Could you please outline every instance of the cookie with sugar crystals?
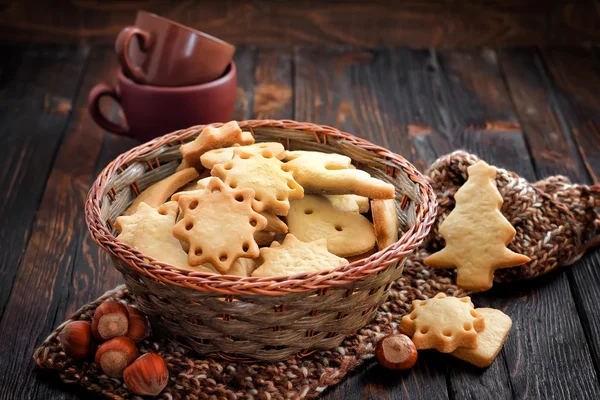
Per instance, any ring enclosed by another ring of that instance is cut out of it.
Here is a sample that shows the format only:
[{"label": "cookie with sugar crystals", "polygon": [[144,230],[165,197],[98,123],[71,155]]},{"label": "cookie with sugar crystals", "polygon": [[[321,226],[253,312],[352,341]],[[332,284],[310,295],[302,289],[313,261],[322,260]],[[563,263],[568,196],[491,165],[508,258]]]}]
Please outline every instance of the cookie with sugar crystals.
[{"label": "cookie with sugar crystals", "polygon": [[267,221],[263,216],[253,210],[254,192],[250,189],[241,189],[235,190],[228,188],[219,178],[212,178],[203,194],[199,195],[181,194],[177,200],[184,217],[172,228],[173,236],[189,244],[188,261],[190,265],[200,265],[204,263],[210,263],[221,273],[226,274],[238,258],[253,258],[259,255],[258,246],[254,239],[254,234],[266,227]]},{"label": "cookie with sugar crystals", "polygon": [[231,121],[219,127],[208,126],[202,130],[198,137],[193,141],[185,144],[180,147],[180,151],[184,159],[185,165],[193,167],[199,170],[203,169],[200,158],[203,154],[211,150],[220,148],[233,146],[234,144],[247,145],[254,143],[254,138],[250,132],[242,131],[236,121]]}]

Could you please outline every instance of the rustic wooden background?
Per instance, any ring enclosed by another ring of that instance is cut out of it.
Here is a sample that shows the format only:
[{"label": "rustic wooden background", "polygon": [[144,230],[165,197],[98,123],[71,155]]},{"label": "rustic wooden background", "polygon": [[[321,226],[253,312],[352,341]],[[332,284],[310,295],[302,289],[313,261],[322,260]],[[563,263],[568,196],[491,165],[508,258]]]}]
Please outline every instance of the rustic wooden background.
[{"label": "rustic wooden background", "polygon": [[133,23],[136,11],[142,9],[160,14],[237,44],[275,45],[340,44],[369,47],[392,46],[451,48],[476,46],[577,44],[586,41],[600,41],[600,6],[594,1],[490,0],[411,0],[373,0],[367,1],[345,0],[133,0],[2,0],[0,4],[0,36],[22,41],[92,44],[110,44],[122,28]]},{"label": "rustic wooden background", "polygon": [[[463,147],[493,164],[516,171],[530,181],[561,173],[580,183],[600,183],[600,52],[596,47],[489,49],[458,51],[435,50],[278,47],[239,46],[236,56],[239,76],[238,106],[234,118],[289,118],[336,126],[404,155],[422,170],[438,156]],[[85,227],[83,204],[88,190],[100,170],[117,155],[139,143],[107,133],[94,124],[87,111],[87,93],[100,80],[115,81],[118,64],[111,46],[45,45],[21,45],[0,43],[1,53],[13,56],[0,58],[0,399],[84,399],[91,395],[57,382],[56,375],[38,372],[31,357],[36,346],[74,310],[122,281],[105,252],[92,242]],[[476,305],[500,308],[513,318],[514,327],[501,354],[492,366],[484,371],[447,356],[430,351],[421,352],[416,367],[407,373],[388,372],[371,362],[327,393],[327,399],[526,399],[600,399],[600,252],[596,249],[571,267],[528,282],[495,286],[493,290],[473,297]],[[114,118],[120,118],[117,107],[110,107]]]},{"label": "rustic wooden background", "polygon": [[[74,310],[122,281],[106,254],[92,242],[85,227],[83,205],[88,190],[99,171],[118,155],[138,142],[106,133],[93,123],[87,111],[87,94],[98,81],[115,82],[118,66],[111,45],[120,29],[134,22],[136,9],[150,10],[213,34],[238,45],[238,101],[235,118],[288,118],[335,126],[401,153],[423,171],[438,156],[459,148],[474,152],[489,162],[515,171],[531,181],[559,173],[581,183],[600,183],[600,50],[593,43],[600,41],[600,6],[595,2],[500,1],[248,1],[122,1],[78,0],[66,1],[0,0],[0,203],[0,399],[84,399],[91,395],[58,382],[55,376],[37,371],[31,357],[36,346]],[[507,343],[496,362],[484,371],[435,352],[422,351],[415,369],[401,374],[384,370],[372,362],[325,394],[327,399],[526,399],[600,399],[600,252],[595,249],[571,267],[524,283],[501,285],[474,297],[475,304],[503,309],[515,322]],[[122,117],[116,105],[105,105],[115,120]]]}]

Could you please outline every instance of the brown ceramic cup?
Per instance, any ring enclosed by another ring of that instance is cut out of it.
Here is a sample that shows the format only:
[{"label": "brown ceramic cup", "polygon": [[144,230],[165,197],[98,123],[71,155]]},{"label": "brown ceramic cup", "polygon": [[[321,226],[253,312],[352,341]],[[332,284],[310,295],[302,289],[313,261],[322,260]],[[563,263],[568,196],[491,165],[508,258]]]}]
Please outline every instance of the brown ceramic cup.
[{"label": "brown ceramic cup", "polygon": [[[217,122],[225,122],[232,119],[236,100],[236,88],[237,80],[235,64],[232,62],[222,77],[211,82],[199,85],[180,87],[161,87],[138,84],[127,77],[120,71],[118,77],[118,84],[116,88],[104,83],[97,84],[91,91],[88,97],[88,109],[95,122],[103,128],[113,133],[137,138],[143,142],[170,132],[196,125]],[[121,105],[125,116],[126,124],[121,125],[111,121],[103,114],[100,108],[100,99],[105,96],[113,99]]]},{"label": "brown ceramic cup", "polygon": [[195,85],[212,81],[221,76],[231,61],[235,50],[234,46],[221,40],[173,21],[145,11],[138,11],[135,26],[126,27],[122,30],[116,40],[115,49],[126,75],[137,82],[157,86],[180,86]]}]

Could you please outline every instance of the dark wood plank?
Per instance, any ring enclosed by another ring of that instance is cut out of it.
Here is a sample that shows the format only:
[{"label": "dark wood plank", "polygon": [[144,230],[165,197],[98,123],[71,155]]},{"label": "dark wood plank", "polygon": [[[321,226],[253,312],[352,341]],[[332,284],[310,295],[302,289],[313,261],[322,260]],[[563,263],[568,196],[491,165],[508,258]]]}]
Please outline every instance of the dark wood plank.
[{"label": "dark wood plank", "polygon": [[253,108],[253,93],[255,77],[254,72],[257,54],[257,49],[253,46],[238,46],[235,53],[234,58],[237,70],[237,100],[234,119],[239,120],[243,120],[250,119]]},{"label": "dark wood plank", "polygon": [[[600,96],[595,90],[600,83],[600,59],[596,48],[548,48],[543,51],[542,55],[551,77],[552,89],[555,94],[559,111],[563,114],[572,138],[577,146],[578,154],[583,160],[589,179],[584,180],[585,183],[600,183],[600,113]],[[597,306],[597,299],[599,295],[600,277],[597,273],[599,252],[595,250],[581,259],[569,272],[572,277],[572,289],[580,307],[580,315],[591,350],[597,373],[600,373],[600,311]],[[582,176],[587,175],[582,171]]]},{"label": "dark wood plank", "polygon": [[[399,152],[413,159],[414,153],[410,139],[406,134],[406,126],[401,123],[393,99],[395,88],[388,79],[391,68],[391,55],[389,51],[366,51],[347,49],[300,49],[295,52],[294,99],[295,119],[333,126]],[[403,374],[381,368],[372,360],[337,386],[326,393],[326,399],[391,399],[404,397],[430,399],[447,399],[445,362],[433,358],[431,353],[423,352],[415,368]]]},{"label": "dark wood plank", "polygon": [[542,55],[552,77],[557,99],[557,104],[565,115],[566,123],[576,143],[578,152],[583,160],[587,172],[591,177],[593,183],[600,183],[600,97],[596,90],[600,85],[600,52],[595,48],[570,47],[568,48],[547,48],[543,50]]},{"label": "dark wood plank", "polygon": [[[104,289],[101,285],[114,286],[118,275],[114,270],[105,268],[110,264],[101,265],[93,248],[84,248],[78,260],[77,254],[86,230],[83,207],[87,193],[96,173],[98,159],[105,133],[93,124],[87,112],[87,93],[100,78],[115,75],[116,66],[110,49],[95,50],[90,54],[86,76],[74,103],[72,118],[51,170],[32,230],[31,238],[18,269],[13,290],[0,326],[0,348],[6,373],[0,377],[0,398],[47,398],[64,395],[51,387],[43,385],[35,379],[34,364],[31,359],[32,351],[64,317],[69,302],[87,301],[96,296]],[[10,353],[14,356],[4,358]]]},{"label": "dark wood plank", "polygon": [[[578,295],[578,304],[571,300],[574,294],[562,290],[564,280],[571,284],[571,290],[590,290],[598,296],[598,282],[579,287],[572,276],[580,273],[577,269],[581,261],[570,270],[536,280],[533,284],[545,282],[551,287],[560,288],[560,297],[540,296],[530,314],[543,316],[540,321],[530,322],[530,329],[538,338],[527,343],[528,350],[543,355],[546,362],[543,367],[537,364],[527,365],[532,360],[523,356],[523,352],[505,352],[511,371],[514,365],[522,366],[529,371],[527,375],[513,376],[513,385],[515,392],[538,393],[545,397],[559,393],[574,398],[595,398],[600,396],[600,387],[585,332],[589,330],[589,317],[585,309],[581,308],[582,300]],[[560,94],[557,90],[539,53],[531,49],[513,49],[501,51],[501,65],[533,159],[537,178],[563,173],[575,181],[585,181],[589,179],[570,130],[566,116],[561,107]],[[576,368],[567,369],[561,368],[562,372],[551,373],[547,365],[571,365]],[[558,311],[556,306],[569,306],[569,312]],[[551,332],[551,337],[544,339],[539,332]],[[566,318],[556,318],[557,315],[569,316]],[[535,371],[535,378],[530,372]]]},{"label": "dark wood plank", "polygon": [[79,85],[88,50],[68,46],[52,47],[20,47],[3,45],[1,50],[6,56],[0,62],[0,188],[0,289],[0,319],[3,314],[10,294],[17,268],[23,257],[23,252],[31,234],[31,228],[57,148],[63,136],[71,111],[71,102]]},{"label": "dark wood plank", "polygon": [[254,82],[252,104],[252,119],[289,119],[293,118],[293,113],[292,54],[291,49],[285,48],[260,48],[257,52],[254,73]]},{"label": "dark wood plank", "polygon": [[75,2],[37,2],[34,14],[25,0],[15,0],[2,5],[0,16],[0,32],[6,37],[24,40],[94,43],[112,44],[119,31],[134,22],[136,9],[140,8],[163,15],[235,43],[268,45],[341,44],[370,47],[386,45],[422,48],[432,47],[449,48],[490,45],[569,44],[600,40],[600,34],[596,28],[600,19],[593,2],[573,2],[505,1],[499,0],[482,2],[471,0],[458,3],[450,0],[433,2],[421,0],[401,3],[391,0],[364,2],[332,0],[305,0],[298,2],[242,0],[227,2],[216,0],[207,0],[200,2],[176,1],[99,2],[95,0],[82,0]]},{"label": "dark wood plank", "polygon": [[560,109],[556,92],[551,89],[550,78],[546,72],[542,59],[534,49],[526,48],[502,51],[501,55],[502,65],[512,97],[525,133],[535,164],[535,168],[538,176],[543,177],[555,174],[565,175],[577,181],[582,181],[584,177],[585,166],[578,156],[578,152],[575,143],[568,139],[569,132],[568,123]]},{"label": "dark wood plank", "polygon": [[[87,95],[96,84],[102,81],[115,86],[119,65],[113,49],[109,47],[99,47],[92,50],[69,133],[71,142],[65,142],[60,154],[66,156],[77,148],[82,147],[88,154],[83,162],[78,164],[82,173],[78,187],[78,207],[83,207],[89,188],[99,172],[115,157],[139,143],[135,140],[110,134],[95,124],[87,110]],[[58,325],[73,312],[88,302],[98,297],[106,291],[113,288],[122,281],[121,275],[112,267],[112,263],[107,253],[94,243],[87,231],[84,220],[77,220],[78,225],[73,227],[79,237],[73,256],[71,283],[65,292],[60,294],[63,298],[57,311],[54,326]],[[104,103],[105,112],[115,121],[123,119],[119,108],[116,104]]]},{"label": "dark wood plank", "polygon": [[395,109],[406,129],[406,135],[410,137],[414,145],[417,160],[422,160],[415,164],[422,171],[440,155],[448,153],[454,149],[449,139],[453,130],[450,115],[437,90],[437,70],[436,59],[431,57],[431,50],[420,50],[398,49],[393,53],[392,68],[393,74],[390,83],[395,89]]}]

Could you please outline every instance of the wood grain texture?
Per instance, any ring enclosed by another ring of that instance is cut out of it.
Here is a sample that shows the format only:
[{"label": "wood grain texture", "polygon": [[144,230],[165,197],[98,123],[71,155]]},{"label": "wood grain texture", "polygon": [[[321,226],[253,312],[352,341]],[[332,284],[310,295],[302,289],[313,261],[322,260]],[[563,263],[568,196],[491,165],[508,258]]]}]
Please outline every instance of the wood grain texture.
[{"label": "wood grain texture", "polygon": [[253,108],[253,93],[255,77],[254,72],[256,63],[257,49],[253,46],[238,46],[235,53],[234,58],[236,64],[237,74],[237,99],[234,117],[237,120],[243,120],[250,119]]},{"label": "wood grain texture", "polygon": [[458,3],[450,0],[435,2],[418,1],[402,2],[383,0],[366,2],[305,0],[292,2],[267,0],[243,0],[228,2],[209,0],[198,2],[181,0],[174,2],[151,0],[116,2],[99,2],[95,0],[82,0],[75,2],[35,2],[35,13],[27,0],[14,0],[3,3],[0,13],[0,32],[6,37],[23,40],[111,44],[122,28],[134,23],[136,9],[145,9],[207,32],[233,43],[267,45],[330,44],[346,44],[371,47],[388,45],[394,46],[450,48],[489,45],[569,44],[600,40],[600,33],[596,27],[600,21],[598,11],[593,2],[573,3],[553,3],[534,1],[466,1]]},{"label": "wood grain texture", "polygon": [[36,216],[36,210],[41,199],[48,174],[71,112],[71,99],[77,90],[87,55],[87,50],[66,46],[48,48],[35,46],[29,47],[3,45],[0,51],[9,55],[0,61],[0,218],[0,302],[0,319],[5,309],[19,264],[23,261],[23,253],[31,234],[31,226]]},{"label": "wood grain texture", "polygon": [[[580,274],[576,267],[585,261],[581,261],[565,273],[558,272],[547,277],[537,279],[527,288],[524,282],[520,285],[525,295],[525,290],[531,293],[528,297],[536,294],[535,288],[544,286],[544,290],[538,291],[536,302],[522,311],[538,316],[539,320],[530,321],[527,328],[535,339],[524,342],[523,351],[515,352],[505,351],[511,372],[515,366],[522,366],[527,370],[537,371],[533,377],[531,373],[513,377],[513,386],[516,393],[533,393],[544,397],[560,395],[576,398],[595,398],[600,396],[600,387],[588,343],[594,338],[585,334],[590,319],[582,303],[576,304],[572,292],[587,291],[599,295],[598,281],[588,281],[579,287],[572,274]],[[588,178],[568,124],[566,114],[561,105],[560,95],[539,53],[531,49],[514,49],[501,52],[501,65],[527,141],[537,178],[542,178],[549,175],[563,174],[578,182],[585,182]],[[545,360],[551,360],[550,365],[574,365],[577,370],[561,368],[562,373],[556,374],[535,364],[527,366],[531,359],[522,354],[539,354]],[[557,310],[557,306],[566,308],[567,313]],[[555,315],[562,315],[568,317],[557,319]],[[515,290],[519,292],[519,285],[514,285]],[[572,289],[564,288],[570,283]],[[582,301],[580,295],[575,300]],[[541,332],[550,333],[548,337]]]},{"label": "wood grain texture", "polygon": [[297,120],[313,122],[334,126],[342,130],[356,135],[405,155],[411,160],[414,153],[410,138],[405,133],[407,128],[401,121],[394,101],[395,87],[387,77],[392,66],[390,52],[386,50],[377,51],[357,50],[334,50],[302,49],[295,52],[295,114]]},{"label": "wood grain texture", "polygon": [[[25,171],[39,175],[33,182],[39,182],[32,190],[44,193],[40,203],[25,207],[27,200],[18,205],[19,209],[35,218],[30,239],[19,263],[11,266],[16,276],[10,297],[0,324],[0,355],[4,373],[0,374],[0,398],[12,398],[17,392],[21,398],[34,398],[38,391],[33,372],[33,364],[30,360],[31,352],[54,326],[54,317],[60,308],[61,294],[68,292],[71,265],[77,244],[77,229],[83,229],[83,210],[81,206],[87,189],[87,182],[82,182],[88,157],[93,157],[85,145],[84,137],[72,127],[58,150],[58,157],[54,159],[55,149],[64,133],[67,118],[71,113],[75,91],[79,87],[81,74],[89,49],[74,49],[70,51],[58,48],[43,49],[44,59],[34,58],[29,71],[30,77],[24,76],[20,84],[27,91],[16,96],[22,101],[21,107],[31,104],[34,110],[44,110],[39,114],[33,113],[27,118],[20,121],[23,125],[20,131],[23,139],[30,139],[25,144],[18,140],[8,143],[7,149],[28,152]],[[20,195],[26,196],[28,191],[27,185],[18,189]],[[78,135],[79,147],[72,140],[74,132]],[[18,223],[11,222],[6,226],[14,230]]]},{"label": "wood grain texture", "polygon": [[[438,156],[460,147],[476,153],[491,163],[514,170],[529,180],[556,173],[565,173],[575,180],[591,182],[598,175],[597,130],[587,121],[597,122],[598,55],[595,49],[562,49],[494,51],[371,50],[344,48],[310,48],[280,49],[239,46],[236,56],[238,68],[238,101],[235,118],[291,118],[332,125],[385,146],[406,156],[422,170]],[[117,65],[110,47],[87,49],[64,47],[19,47],[0,44],[0,49],[12,55],[0,60],[0,160],[0,300],[8,301],[0,326],[0,398],[67,399],[92,398],[90,394],[58,382],[55,376],[34,372],[31,354],[38,343],[69,313],[121,280],[104,252],[91,241],[84,225],[81,204],[94,177],[109,161],[138,142],[102,132],[89,118],[85,107],[88,90],[99,80],[114,81]],[[367,399],[600,398],[598,379],[600,338],[598,251],[594,251],[570,269],[518,284],[497,285],[490,291],[473,297],[475,304],[500,308],[514,319],[513,330],[501,355],[491,367],[483,371],[435,351],[421,351],[416,367],[405,373],[386,371],[371,360],[325,394],[326,399]],[[109,9],[115,6],[83,2],[76,4]],[[120,110],[113,105],[109,109],[114,119],[121,118]],[[26,149],[17,155],[13,147]],[[504,8],[518,7],[510,2]]]},{"label": "wood grain texture", "polygon": [[571,132],[579,154],[583,159],[586,171],[590,175],[592,183],[600,183],[600,96],[597,90],[600,86],[600,52],[595,48],[572,47],[566,48],[552,48],[542,49],[542,56],[551,78],[557,99],[557,103],[565,117],[566,123]]},{"label": "wood grain texture", "polygon": [[[551,88],[557,99],[557,103],[570,131],[568,138],[573,140],[584,163],[586,171],[582,171],[581,176],[590,176],[583,182],[598,184],[600,175],[600,110],[600,96],[597,92],[600,83],[598,51],[594,48],[548,48],[543,50],[542,55],[551,79]],[[569,272],[573,293],[579,307],[580,314],[597,373],[600,373],[600,311],[597,306],[597,299],[600,294],[600,278],[597,273],[598,265],[598,251],[593,251],[581,259]]]},{"label": "wood grain texture", "polygon": [[570,131],[565,115],[561,110],[558,93],[552,89],[551,77],[546,70],[543,60],[535,49],[523,48],[523,49],[502,50],[501,55],[502,66],[510,92],[524,130],[538,176],[544,177],[549,175],[560,174],[567,176],[575,181],[583,181],[585,177],[585,166],[579,157],[576,145],[569,137]]},{"label": "wood grain texture", "polygon": [[[299,49],[295,52],[294,101],[295,119],[333,126],[412,157],[410,138],[404,134],[406,128],[399,119],[393,96],[394,87],[386,77],[391,69],[391,54],[388,50],[372,51],[333,49]],[[422,352],[416,365],[410,372],[402,373],[383,369],[372,360],[337,386],[326,393],[325,399],[393,399],[407,397],[425,399],[447,399],[445,362],[429,352]]]},{"label": "wood grain texture", "polygon": [[252,119],[288,119],[293,118],[293,81],[292,76],[293,72],[292,57],[291,49],[283,48],[262,48],[257,51],[254,72],[254,80],[252,104]]},{"label": "wood grain texture", "polygon": [[[65,157],[72,152],[77,152],[81,146],[86,152],[85,161],[77,163],[82,174],[78,183],[78,194],[83,196],[82,201],[78,208],[82,208],[89,189],[97,175],[106,165],[121,153],[138,144],[138,141],[110,134],[95,124],[87,110],[87,97],[93,86],[102,81],[115,86],[119,66],[113,49],[108,47],[96,47],[91,52],[81,89],[78,95],[71,126],[67,136],[70,140],[65,142],[57,158],[59,161],[61,154]],[[58,310],[55,323],[59,323],[83,305],[122,282],[122,277],[113,266],[108,254],[93,242],[83,221],[78,221],[78,225],[74,227],[79,237],[72,268],[72,277],[64,307]],[[120,110],[116,104],[104,103],[105,113],[115,122],[122,119]]]}]

